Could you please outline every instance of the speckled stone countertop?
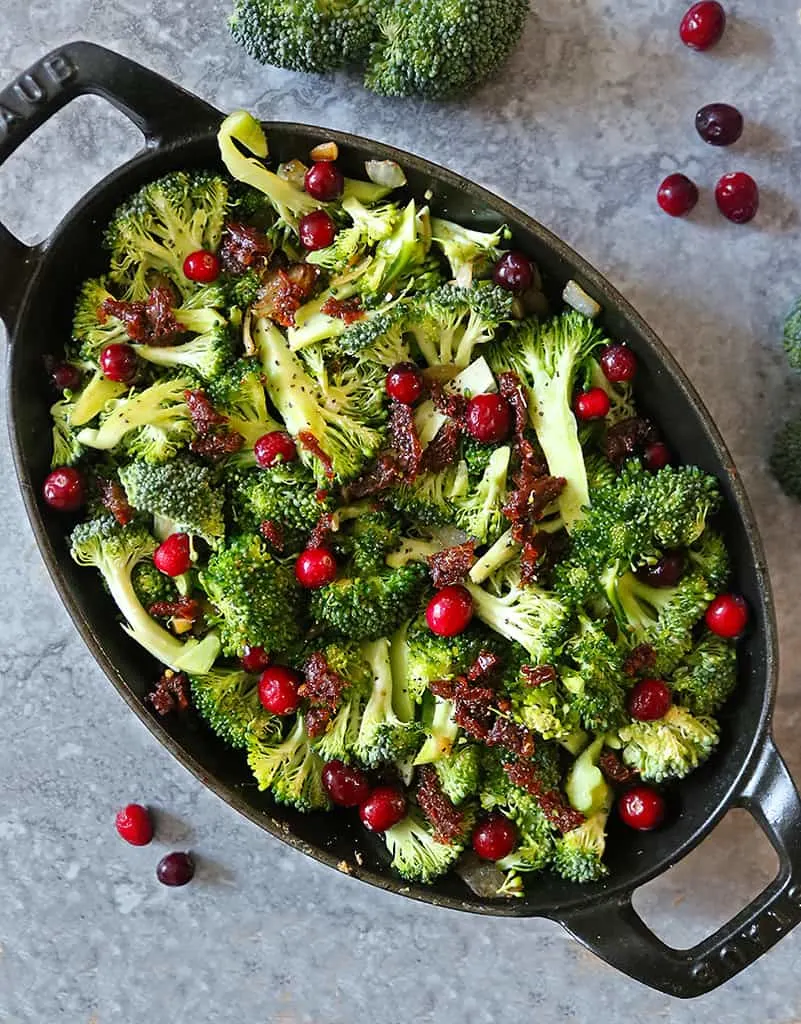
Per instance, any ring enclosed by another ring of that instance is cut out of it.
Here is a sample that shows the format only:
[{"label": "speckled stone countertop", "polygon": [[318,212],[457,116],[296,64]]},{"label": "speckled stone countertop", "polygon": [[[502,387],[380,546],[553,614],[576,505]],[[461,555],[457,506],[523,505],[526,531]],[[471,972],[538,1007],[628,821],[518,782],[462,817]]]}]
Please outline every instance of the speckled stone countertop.
[{"label": "speckled stone countertop", "polygon": [[[416,905],[356,883],[293,853],[234,813],[179,767],[130,714],[96,667],[55,596],[24,516],[6,444],[0,454],[1,571],[4,662],[0,688],[0,1022],[87,1024],[282,1022],[286,1024],[542,1021],[798,1024],[801,1019],[800,929],[726,987],[693,1004],[681,1003],[632,983],[586,953],[557,926],[543,921],[480,919]],[[764,466],[771,435],[786,409],[801,402],[801,388],[785,369],[778,338],[782,315],[801,287],[799,210],[801,25],[794,0],[730,3],[730,29],[718,49],[704,56],[683,49],[675,38],[682,0],[538,0],[523,44],[502,79],[465,103],[439,106],[379,100],[346,75],[323,81],[255,66],[226,35],[225,0],[0,1],[0,82],[9,79],[59,43],[85,36],[152,66],[225,110],[243,106],[266,118],[305,121],[362,133],[420,153],[493,188],[553,229],[605,272],[654,326],[693,379],[728,441],[758,512],[776,592],[784,664],[774,731],[792,770],[801,778],[798,588],[801,564],[801,508],[782,496]],[[0,219],[27,240],[43,238],[80,194],[139,146],[129,124],[98,99],[81,99],[37,135],[0,171]],[[738,910],[773,876],[776,858],[745,811],[733,813],[690,858],[639,893],[635,905],[669,942],[688,947]],[[753,172],[763,188],[763,207],[755,224],[740,228],[719,218],[710,193],[719,173],[739,168]],[[740,105],[748,122],[743,140],[731,152],[702,145],[691,124],[697,106],[719,99]],[[124,846],[113,833],[114,809],[134,798],[158,807],[159,841],[145,850]],[[653,194],[664,173],[683,170],[702,186],[702,203],[688,222],[660,215]],[[193,886],[173,891],[159,887],[152,872],[158,855],[176,847],[196,850],[201,866]]]}]

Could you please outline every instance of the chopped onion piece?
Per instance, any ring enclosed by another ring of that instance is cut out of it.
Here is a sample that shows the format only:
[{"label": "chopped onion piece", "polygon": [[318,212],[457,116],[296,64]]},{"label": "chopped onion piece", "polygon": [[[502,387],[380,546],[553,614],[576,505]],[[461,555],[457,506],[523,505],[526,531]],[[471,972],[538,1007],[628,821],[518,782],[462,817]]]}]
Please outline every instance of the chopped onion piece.
[{"label": "chopped onion piece", "polygon": [[482,861],[472,852],[468,852],[460,860],[454,869],[462,878],[474,894],[482,898],[492,898],[497,896],[505,878],[504,873],[493,863]]},{"label": "chopped onion piece", "polygon": [[305,176],[308,169],[301,161],[294,159],[280,165],[277,170],[278,176],[287,181],[299,189],[303,189]]},{"label": "chopped onion piece", "polygon": [[467,288],[471,288],[473,277],[473,268],[471,263],[463,263],[459,268],[455,277],[455,283],[458,287]]},{"label": "chopped onion piece", "polygon": [[365,169],[367,176],[373,183],[390,188],[398,188],[406,185],[407,181],[405,174],[401,167],[394,161],[372,161],[365,162]]},{"label": "chopped onion piece", "polygon": [[577,311],[588,317],[593,318],[597,316],[601,311],[601,306],[593,299],[574,281],[570,280],[565,287],[562,297],[565,302]]}]

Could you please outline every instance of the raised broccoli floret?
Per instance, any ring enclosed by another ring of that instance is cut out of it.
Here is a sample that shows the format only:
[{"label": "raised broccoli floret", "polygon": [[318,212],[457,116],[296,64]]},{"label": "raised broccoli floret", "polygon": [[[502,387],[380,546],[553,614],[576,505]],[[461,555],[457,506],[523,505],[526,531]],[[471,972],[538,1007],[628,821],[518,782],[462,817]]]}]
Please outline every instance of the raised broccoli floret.
[{"label": "raised broccoli floret", "polygon": [[647,517],[657,547],[674,548],[694,544],[702,535],[709,519],[718,509],[721,503],[720,487],[717,480],[696,466],[668,466],[651,476],[642,490],[643,512]]},{"label": "raised broccoli floret", "polygon": [[350,216],[352,223],[350,227],[341,228],[331,246],[310,253],[306,261],[321,267],[334,274],[348,272],[372,246],[391,236],[401,214],[400,206],[392,202],[380,204],[371,208],[366,206],[353,196],[343,198],[341,205],[344,211]]},{"label": "raised broccoli floret", "polygon": [[[395,550],[401,542],[401,521],[391,510],[373,510],[365,509],[355,518],[340,524],[349,528],[339,536],[339,546],[349,557],[355,572],[361,574],[379,573],[386,568],[386,560],[388,553]],[[347,510],[340,510],[339,516]]]},{"label": "raised broccoli floret", "polygon": [[372,690],[363,715],[354,749],[359,760],[371,767],[390,762],[403,762],[409,759],[419,747],[421,736],[418,724],[411,718],[401,718],[394,697],[396,689],[403,691],[404,680],[393,679],[389,640],[383,638],[363,645],[363,654],[372,671]]},{"label": "raised broccoli floret", "polygon": [[139,460],[132,461],[120,467],[119,476],[131,504],[139,511],[148,513],[169,524],[167,532],[181,532],[200,537],[213,546],[225,535],[224,508],[224,496],[221,488],[217,485],[214,472],[206,465],[187,456],[179,456],[164,464],[156,465]]},{"label": "raised broccoli floret", "polygon": [[483,232],[469,229],[450,221],[438,218],[432,218],[432,241],[440,247],[449,263],[453,277],[461,285],[468,285],[474,280],[484,277],[491,271],[501,254],[500,246],[511,238],[511,233],[507,225],[502,225],[493,232]]},{"label": "raised broccoli floret", "polygon": [[456,747],[448,757],[438,759],[434,763],[439,781],[444,793],[457,806],[477,794],[479,788],[481,756],[480,747],[473,743],[467,743]]},{"label": "raised broccoli floret", "polygon": [[391,96],[419,95],[429,99],[439,99],[469,92],[490,77],[506,60],[520,37],[530,8],[526,0],[392,0],[384,6],[378,19],[381,35],[371,51],[366,74],[366,86],[379,93]]},{"label": "raised broccoli floret", "polygon": [[[796,416],[788,421],[777,434],[774,441],[770,461],[770,468],[784,491],[789,496],[801,500],[801,416]],[[798,353],[798,368],[801,369],[801,304],[799,304]]]},{"label": "raised broccoli floret", "polygon": [[797,370],[801,370],[801,298],[796,301],[788,315],[784,325],[784,345],[790,365]]},{"label": "raised broccoli floret", "polygon": [[256,531],[264,521],[271,521],[283,530],[286,551],[297,550],[302,547],[322,514],[334,508],[330,497],[322,498],[311,473],[297,462],[265,469],[234,471],[229,480],[229,491],[234,518],[240,529]]},{"label": "raised broccoli floret", "polygon": [[95,363],[104,346],[115,343],[129,343],[130,339],[125,325],[115,317],[101,317],[100,313],[104,302],[116,298],[109,289],[107,277],[86,280],[82,285],[75,306],[72,329],[73,338],[79,343],[78,352],[80,358]]},{"label": "raised broccoli floret", "polygon": [[430,682],[449,678],[467,671],[484,645],[481,633],[472,627],[453,637],[439,637],[429,629],[423,616],[412,621],[406,636],[407,654],[406,672],[410,695],[415,702],[420,702]]},{"label": "raised broccoli floret", "polygon": [[177,377],[159,380],[146,389],[109,403],[97,428],[85,428],[78,433],[78,441],[84,446],[104,451],[114,450],[124,441],[128,453],[133,457],[156,463],[172,458],[194,435],[190,413],[184,397],[185,391],[194,385],[190,378]]},{"label": "raised broccoli floret", "polygon": [[577,708],[559,678],[544,683],[535,687],[528,685],[522,676],[519,681],[513,688],[511,693],[513,717],[532,731],[547,739],[552,739],[570,747],[574,738],[581,735],[581,723]]},{"label": "raised broccoli floret", "polygon": [[473,360],[476,349],[491,340],[499,327],[510,320],[513,298],[510,292],[489,283],[479,283],[469,288],[448,284],[421,296],[411,311],[407,328],[415,340],[425,361],[431,366],[449,364],[465,369]]},{"label": "raised broccoli floret", "polygon": [[638,771],[644,780],[658,782],[671,778],[683,778],[705,761],[718,745],[719,727],[714,719],[702,716],[696,718],[688,709],[674,705],[661,720],[647,722],[635,721],[618,731],[624,763]]},{"label": "raised broccoli floret", "polygon": [[707,528],[702,535],[700,540],[687,551],[691,566],[709,582],[711,588],[719,592],[725,590],[730,580],[731,574],[731,560],[724,540],[721,534],[711,528]]},{"label": "raised broccoli floret", "polygon": [[608,869],[602,860],[606,846],[606,825],[609,814],[608,809],[599,811],[591,815],[580,825],[555,840],[553,852],[553,870],[566,880],[578,883],[585,883],[599,880],[608,874]]},{"label": "raised broccoli floret", "polygon": [[137,564],[132,573],[132,582],[137,598],[144,608],[149,610],[153,604],[161,602],[171,603],[177,601],[179,594],[173,579],[160,572],[150,560],[146,560]]},{"label": "raised broccoli floret", "polygon": [[416,808],[412,808],[404,819],[384,833],[384,838],[392,859],[392,867],[406,880],[430,884],[449,871],[464,850],[464,842],[446,844],[436,841],[430,827]]},{"label": "raised broccoli floret", "polygon": [[229,539],[210,558],[205,569],[199,575],[199,581],[216,611],[211,617],[219,623],[223,648],[226,654],[241,655],[246,646],[260,646],[271,652],[291,652],[303,637],[303,592],[298,586],[291,566],[275,560],[260,537],[253,535],[241,535]]},{"label": "raised broccoli floret", "polygon": [[206,380],[211,380],[221,374],[232,360],[232,345],[229,333],[224,321],[220,318],[219,322],[206,332],[178,345],[136,345],[135,349],[138,356],[147,362],[168,369],[188,369],[198,374]]},{"label": "raised broccoli floret", "polygon": [[681,702],[696,716],[707,716],[716,714],[729,698],[737,683],[737,655],[734,644],[707,632],[701,638],[682,664],[674,672],[669,683]]},{"label": "raised broccoli floret", "polygon": [[270,789],[277,803],[290,805],[301,812],[328,808],[330,804],[322,784],[322,760],[313,748],[307,732],[303,715],[298,715],[294,727],[287,737],[282,740],[271,731],[265,736],[250,732],[247,737],[248,763],[256,779],[260,790]]},{"label": "raised broccoli floret", "polygon": [[439,472],[423,472],[414,481],[400,485],[387,494],[387,500],[399,511],[426,526],[443,526],[449,524],[454,518],[454,499],[465,496],[469,488],[469,480],[466,464],[462,463]]},{"label": "raised broccoli floret", "polygon": [[207,674],[193,675],[190,679],[192,697],[195,707],[210,727],[221,739],[234,748],[246,748],[249,733],[257,731],[262,742],[271,734],[272,741],[279,741],[281,733],[281,720],[266,713],[259,700],[258,687],[258,678],[238,668],[213,667]]},{"label": "raised broccoli floret", "polygon": [[460,452],[461,459],[466,463],[471,483],[476,482],[482,478],[496,449],[491,445],[480,442],[466,434],[461,437]]},{"label": "raised broccoli floret", "polygon": [[111,254],[111,280],[125,288],[125,299],[137,301],[147,299],[155,275],[167,275],[183,295],[188,296],[198,287],[183,274],[183,267],[186,256],[200,249],[216,251],[220,241],[228,203],[228,186],[225,179],[213,173],[177,171],[146,185],[116,211],[106,233],[105,242]]},{"label": "raised broccoli floret", "polygon": [[220,649],[220,641],[216,633],[210,633],[202,639],[179,640],[156,622],[140,603],[131,575],[137,565],[152,556],[157,545],[155,539],[139,526],[120,527],[111,516],[104,516],[79,523],[71,534],[71,555],[78,565],[92,566],[99,570],[113,599],[125,620],[123,628],[131,637],[161,663],[176,671],[184,670],[190,673],[205,673],[212,667]]},{"label": "raised broccoli floret", "polygon": [[572,406],[574,384],[583,363],[607,340],[593,321],[571,310],[547,321],[527,320],[511,332],[508,338],[494,347],[488,358],[494,370],[514,370],[529,389],[529,416],[552,475],[568,481],[558,500],[559,508],[565,526],[570,532],[590,502],[585,463]]},{"label": "raised broccoli floret", "polygon": [[562,674],[562,681],[571,697],[571,701],[585,728],[593,732],[601,732],[622,725],[626,719],[626,691],[632,680],[626,678],[623,671],[624,654],[606,632],[602,624],[581,614],[578,619],[578,630],[566,644],[565,653],[576,663],[577,671],[565,670]]},{"label": "raised broccoli floret", "polygon": [[459,526],[480,544],[492,544],[504,533],[508,526],[508,522],[502,510],[507,496],[507,480],[511,457],[511,450],[507,445],[494,450],[483,476],[467,495],[456,500],[455,505],[455,518]]},{"label": "raised broccoli floret", "polygon": [[84,449],[77,439],[72,422],[72,416],[74,409],[74,403],[68,399],[64,399],[57,402],[51,407],[50,414],[52,421],[52,442],[53,452],[51,462],[51,467],[72,466],[82,457]]},{"label": "raised broccoli floret", "polygon": [[334,636],[354,640],[373,640],[391,635],[415,610],[427,578],[427,568],[418,564],[410,564],[402,568],[364,575],[345,576],[312,594],[310,607],[313,619]]},{"label": "raised broccoli floret", "polygon": [[324,73],[346,65],[357,63],[364,59],[377,32],[375,15],[379,5],[376,0],[237,0],[230,22],[232,35],[251,55],[262,63],[308,73]]},{"label": "raised broccoli floret", "polygon": [[[252,450],[258,440],[265,434],[285,429],[270,414],[267,404],[262,368],[258,359],[244,358],[238,360],[223,373],[217,376],[209,388],[209,394],[216,409],[228,417],[228,428],[244,436],[246,448]],[[241,460],[241,452],[236,457]]]}]

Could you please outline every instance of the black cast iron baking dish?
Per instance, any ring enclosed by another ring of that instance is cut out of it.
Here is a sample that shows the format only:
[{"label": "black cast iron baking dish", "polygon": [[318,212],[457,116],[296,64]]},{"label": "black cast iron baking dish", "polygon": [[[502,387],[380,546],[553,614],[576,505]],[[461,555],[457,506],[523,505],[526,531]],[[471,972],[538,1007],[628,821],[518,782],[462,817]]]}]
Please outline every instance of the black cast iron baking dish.
[{"label": "black cast iron baking dish", "polygon": [[[534,258],[555,291],[573,277],[601,302],[608,333],[631,343],[641,362],[641,403],[655,415],[675,452],[720,477],[728,500],[727,535],[736,557],[737,587],[750,601],[755,625],[742,647],[740,687],[724,716],[720,752],[675,791],[672,824],[656,834],[618,833],[611,823],[608,881],[582,887],[549,878],[531,884],[524,900],[479,899],[455,874],[430,888],[406,885],[390,872],[382,846],[338,815],[299,815],[258,793],[241,758],[232,755],[197,722],[186,718],[156,722],[141,700],[154,679],[154,665],[108,616],[108,602],[95,575],[75,567],[67,552],[64,521],[40,502],[40,485],[50,463],[48,396],[42,360],[67,333],[74,295],[82,279],[101,270],[100,232],[116,205],[147,180],[177,168],[219,165],[215,136],[222,114],[163,78],[106,49],[78,41],[47,55],[0,93],[0,165],[38,127],[76,95],[99,94],[125,113],[144,134],[145,148],[86,195],[45,243],[27,248],[0,225],[0,314],[9,332],[8,403],[12,447],[24,502],[42,553],[59,593],[93,654],[127,703],[182,764],[236,809],[286,843],[333,867],[346,863],[352,875],[382,888],[443,907],[490,915],[547,917],[558,921],[595,953],[639,981],[676,996],[691,997],[709,991],[749,965],[801,920],[801,800],[770,735],[777,671],[777,644],[773,608],[762,547],[748,502],[728,452],[693,388],[658,339],[612,286],[566,245],[524,214],[463,178],[419,158],[358,137],[302,125],[266,123],[273,158],[280,160],[304,154],[319,140],[336,139],[345,172],[360,175],[365,158],[394,159],[403,164],[415,195],[431,190],[433,211],[482,229],[505,221],[513,227],[515,243]],[[631,906],[632,892],[685,856],[732,807],[747,807],[768,835],[781,860],[778,876],[751,904],[708,939],[687,951],[668,948],[649,930]]]}]

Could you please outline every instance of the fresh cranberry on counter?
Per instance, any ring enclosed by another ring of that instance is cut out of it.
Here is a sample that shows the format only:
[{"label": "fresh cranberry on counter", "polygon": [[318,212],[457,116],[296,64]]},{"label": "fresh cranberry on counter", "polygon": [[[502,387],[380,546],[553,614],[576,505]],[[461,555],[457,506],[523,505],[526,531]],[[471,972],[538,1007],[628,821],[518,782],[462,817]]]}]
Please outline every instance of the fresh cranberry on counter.
[{"label": "fresh cranberry on counter", "polygon": [[192,566],[190,537],[184,533],[173,533],[155,550],[153,557],[153,561],[157,569],[166,575],[172,577],[178,577],[189,571]]},{"label": "fresh cranberry on counter", "polygon": [[518,833],[514,823],[502,815],[496,814],[479,824],[474,831],[472,837],[472,845],[475,852],[481,859],[491,861],[498,861],[509,855],[515,847],[518,841]]},{"label": "fresh cranberry on counter", "polygon": [[657,472],[673,462],[673,458],[672,453],[666,444],[662,442],[654,442],[647,446],[643,455],[643,463],[646,469],[652,472]]},{"label": "fresh cranberry on counter", "polygon": [[373,832],[383,832],[392,827],[402,820],[406,813],[406,798],[404,794],[397,786],[377,786],[359,806],[359,814],[362,822],[367,829]]},{"label": "fresh cranberry on counter", "polygon": [[269,653],[262,646],[246,646],[240,660],[242,666],[245,671],[251,674],[259,674],[269,667],[270,663]]},{"label": "fresh cranberry on counter", "polygon": [[68,362],[62,362],[55,365],[51,371],[51,380],[55,388],[60,392],[69,391],[73,392],[80,389],[82,378],[80,370]]},{"label": "fresh cranberry on counter", "polygon": [[320,161],[313,164],[306,173],[304,181],[304,186],[307,193],[320,202],[328,202],[338,198],[343,194],[345,183],[344,176],[333,161]]},{"label": "fresh cranberry on counter", "polygon": [[326,248],[332,244],[337,234],[337,225],[327,211],[320,209],[307,214],[301,218],[298,229],[300,241],[307,251],[316,251]]},{"label": "fresh cranberry on counter", "polygon": [[454,636],[463,632],[471,622],[473,615],[473,600],[468,590],[460,585],[451,585],[440,590],[430,600],[426,610],[426,620],[432,632],[439,636],[448,637]]},{"label": "fresh cranberry on counter", "polygon": [[468,401],[465,414],[467,432],[479,442],[487,444],[500,443],[508,437],[512,424],[512,411],[508,402],[498,394],[488,393],[474,396]]},{"label": "fresh cranberry on counter", "polygon": [[197,250],[186,257],[183,266],[184,275],[190,280],[197,283],[206,284],[214,282],[219,276],[221,272],[221,264],[219,258],[212,252],[205,250]]},{"label": "fresh cranberry on counter", "polygon": [[137,804],[129,804],[118,812],[115,819],[115,826],[120,837],[130,844],[136,846],[143,846],[149,844],[153,836],[153,827],[149,812],[144,806]]},{"label": "fresh cranberry on counter", "polygon": [[578,419],[582,421],[589,421],[603,419],[610,411],[611,403],[607,394],[601,387],[595,387],[577,395],[574,405],[575,413]]},{"label": "fresh cranberry on counter", "polygon": [[76,512],[85,502],[85,487],[82,475],[78,470],[71,467],[62,467],[52,470],[45,479],[43,486],[43,496],[46,503],[51,507],[59,511],[68,512]]},{"label": "fresh cranberry on counter", "polygon": [[627,826],[638,831],[650,831],[656,829],[664,820],[666,809],[664,798],[652,787],[645,785],[638,785],[627,791],[621,796],[618,802],[618,812],[621,819]]},{"label": "fresh cranberry on counter", "polygon": [[340,760],[333,760],[326,763],[322,771],[322,781],[324,789],[334,804],[344,807],[355,807],[365,803],[370,793],[370,787],[366,775],[358,766],[346,764]]},{"label": "fresh cranberry on counter", "polygon": [[600,365],[605,377],[612,383],[623,383],[631,381],[635,376],[637,369],[637,357],[626,344],[612,344],[603,349],[600,358]]},{"label": "fresh cranberry on counter", "polygon": [[296,578],[301,585],[308,589],[316,589],[321,588],[333,582],[337,573],[337,565],[334,555],[328,548],[322,547],[306,548],[298,557],[295,564],[295,572]]},{"label": "fresh cranberry on counter", "polygon": [[254,447],[254,455],[259,466],[263,468],[269,468],[279,463],[288,463],[296,460],[298,456],[296,445],[291,436],[285,431],[273,431],[264,435],[257,440]]},{"label": "fresh cranberry on counter", "polygon": [[759,206],[759,190],[756,182],[751,176],[744,172],[734,172],[722,176],[715,187],[715,199],[720,212],[728,219],[735,223],[743,224],[751,221],[757,213]]},{"label": "fresh cranberry on counter", "polygon": [[642,679],[634,685],[628,695],[628,709],[631,717],[639,721],[653,721],[663,718],[670,709],[672,702],[672,695],[670,689],[662,680],[654,679]]},{"label": "fresh cranberry on counter", "polygon": [[710,48],[719,42],[723,34],[726,23],[726,15],[723,6],[714,0],[703,0],[692,5],[685,14],[680,24],[680,38],[685,45],[695,50],[704,51]]},{"label": "fresh cranberry on counter", "polygon": [[392,399],[407,405],[413,405],[422,395],[424,388],[423,378],[420,370],[414,363],[408,362],[394,364],[387,373],[385,385],[386,392]]},{"label": "fresh cranberry on counter", "polygon": [[122,343],[113,343],[103,349],[100,356],[100,367],[105,377],[111,381],[128,384],[134,380],[138,371],[138,361],[136,353],[132,346]]},{"label": "fresh cranberry on counter", "polygon": [[259,698],[263,707],[275,715],[282,716],[290,714],[296,711],[300,703],[298,689],[302,682],[302,678],[299,673],[287,667],[279,665],[273,665],[264,670],[260,678],[258,688]]},{"label": "fresh cranberry on counter", "polygon": [[705,614],[705,622],[710,631],[719,636],[726,639],[738,639],[744,633],[749,621],[749,610],[745,599],[739,595],[733,594],[723,594],[715,598],[709,606]]},{"label": "fresh cranberry on counter", "polygon": [[739,140],[743,131],[743,118],[738,109],[726,103],[711,103],[699,109],[696,114],[695,123],[696,129],[700,137],[709,144],[715,146],[729,146]]},{"label": "fresh cranberry on counter", "polygon": [[183,852],[174,852],[164,856],[159,862],[156,871],[158,881],[167,886],[173,887],[182,886],[190,882],[194,876],[195,870],[195,864],[190,854]]},{"label": "fresh cranberry on counter", "polygon": [[495,268],[493,278],[495,284],[515,294],[522,294],[531,288],[534,280],[534,271],[530,260],[521,252],[512,250],[504,254],[499,260]]},{"label": "fresh cranberry on counter", "polygon": [[686,175],[679,173],[674,173],[665,178],[659,187],[657,194],[657,201],[663,211],[673,217],[680,217],[686,215],[696,206],[699,196],[697,186]]}]

